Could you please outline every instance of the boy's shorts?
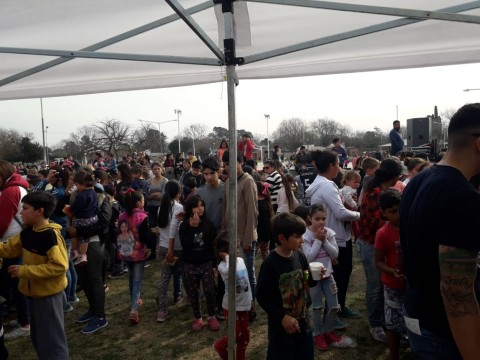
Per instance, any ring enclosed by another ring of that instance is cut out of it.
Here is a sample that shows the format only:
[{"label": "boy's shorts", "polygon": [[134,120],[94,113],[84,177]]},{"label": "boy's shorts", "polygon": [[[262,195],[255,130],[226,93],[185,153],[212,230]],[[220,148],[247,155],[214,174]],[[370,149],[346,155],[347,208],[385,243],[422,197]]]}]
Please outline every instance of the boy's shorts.
[{"label": "boy's shorts", "polygon": [[384,286],[384,306],[386,329],[401,333],[406,333],[402,310],[404,302],[405,289],[394,289]]}]

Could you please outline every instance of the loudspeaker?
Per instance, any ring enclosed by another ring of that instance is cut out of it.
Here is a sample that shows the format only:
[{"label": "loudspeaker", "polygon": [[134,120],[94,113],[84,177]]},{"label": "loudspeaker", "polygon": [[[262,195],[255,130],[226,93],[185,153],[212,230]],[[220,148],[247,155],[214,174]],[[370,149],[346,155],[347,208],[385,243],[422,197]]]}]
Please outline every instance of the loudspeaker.
[{"label": "loudspeaker", "polygon": [[418,147],[425,144],[429,143],[433,140],[440,140],[442,130],[441,125],[441,117],[430,117],[407,119],[407,146],[411,148],[412,147]]}]

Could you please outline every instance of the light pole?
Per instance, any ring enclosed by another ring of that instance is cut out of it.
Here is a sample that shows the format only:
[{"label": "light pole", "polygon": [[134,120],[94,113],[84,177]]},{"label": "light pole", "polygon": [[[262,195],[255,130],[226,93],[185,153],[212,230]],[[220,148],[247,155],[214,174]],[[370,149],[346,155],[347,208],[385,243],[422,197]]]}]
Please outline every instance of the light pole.
[{"label": "light pole", "polygon": [[159,122],[152,121],[139,119],[138,121],[143,122],[153,123],[158,125],[159,136],[160,144],[160,151],[163,155],[163,144],[161,132],[161,124],[178,121],[177,119],[170,120]]},{"label": "light pole", "polygon": [[196,155],[195,146],[195,135],[196,135],[195,131],[195,127],[193,124],[191,127],[192,141],[193,149],[193,153],[194,157]]},{"label": "light pole", "polygon": [[178,153],[181,153],[181,145],[180,128],[180,121],[179,123],[180,116],[182,113],[183,112],[179,109],[174,109],[174,113],[177,115],[178,129]]},{"label": "light pole", "polygon": [[468,88],[463,90],[464,92],[475,91],[479,91],[480,89],[480,88],[472,88],[470,89]]},{"label": "light pole", "polygon": [[48,143],[48,128],[50,127],[46,126],[45,135],[45,145],[46,151],[47,163],[49,162],[49,158]]},{"label": "light pole", "polygon": [[47,153],[45,143],[45,130],[43,112],[43,100],[44,99],[40,98],[41,112],[42,134],[43,143],[44,157],[44,161],[47,162]]},{"label": "light pole", "polygon": [[268,114],[264,114],[265,120],[266,118],[267,128],[267,160],[268,160],[270,155],[269,144],[269,121],[270,115]]}]

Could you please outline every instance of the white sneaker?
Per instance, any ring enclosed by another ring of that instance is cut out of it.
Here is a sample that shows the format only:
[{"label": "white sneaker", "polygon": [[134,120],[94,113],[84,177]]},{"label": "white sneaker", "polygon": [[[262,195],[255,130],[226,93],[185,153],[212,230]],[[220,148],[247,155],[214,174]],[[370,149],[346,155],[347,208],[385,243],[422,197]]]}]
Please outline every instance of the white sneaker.
[{"label": "white sneaker", "polygon": [[379,342],[385,342],[387,341],[385,332],[384,331],[383,327],[379,327],[381,326],[377,327],[370,327],[370,331],[374,339]]},{"label": "white sneaker", "polygon": [[13,319],[15,320],[12,320],[8,322],[8,326],[14,328],[20,327],[20,325],[17,319]]},{"label": "white sneaker", "polygon": [[28,324],[28,327],[18,327],[11,331],[12,332],[5,333],[4,338],[6,340],[10,340],[15,339],[21,337],[30,336],[30,327]]}]

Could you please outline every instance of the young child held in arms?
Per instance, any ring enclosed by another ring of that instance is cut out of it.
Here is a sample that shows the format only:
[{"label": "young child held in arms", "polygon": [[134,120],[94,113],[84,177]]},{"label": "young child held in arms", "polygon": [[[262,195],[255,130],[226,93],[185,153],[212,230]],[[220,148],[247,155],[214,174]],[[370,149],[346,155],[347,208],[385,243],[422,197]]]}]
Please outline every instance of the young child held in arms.
[{"label": "young child held in arms", "polygon": [[377,231],[375,241],[375,265],[382,272],[381,279],[384,285],[384,305],[387,341],[391,360],[399,360],[399,347],[401,335],[406,333],[402,312],[406,281],[402,271],[399,225],[399,207],[401,198],[401,194],[396,190],[390,189],[382,192],[379,197],[379,201],[382,215],[389,220]]},{"label": "young child held in arms", "polygon": [[[95,190],[92,188],[95,182],[93,173],[88,171],[78,171],[74,176],[73,180],[77,188],[77,193],[71,206],[67,206],[65,212],[72,218],[71,222],[71,226],[75,228],[84,228],[94,226],[98,223],[98,218],[97,214],[98,210],[98,199]],[[71,242],[72,253],[71,256],[75,266],[86,265],[87,261],[88,238],[78,237],[72,237]]]},{"label": "young child held in arms", "polygon": [[[236,274],[235,281],[236,287],[231,291],[235,291],[236,315],[236,360],[246,360],[245,355],[250,336],[249,329],[249,318],[248,313],[251,307],[252,297],[247,270],[243,258],[236,256]],[[222,232],[217,237],[215,247],[217,255],[221,261],[218,266],[218,270],[225,284],[225,292],[222,305],[225,317],[228,322],[228,299],[229,251],[229,245],[228,232]],[[228,360],[228,336],[224,337],[214,342],[214,348],[222,360]]]},{"label": "young child held in arms", "polygon": [[270,252],[262,264],[257,282],[257,300],[259,304],[266,312],[268,316],[268,341],[267,360],[289,359],[306,360],[313,360],[314,354],[312,335],[306,317],[307,308],[310,306],[308,292],[309,287],[318,284],[312,278],[308,263],[304,254],[300,251],[303,240],[302,236],[306,229],[305,223],[300,217],[288,212],[276,214],[272,220],[272,233],[277,245],[274,251]]},{"label": "young child held in arms", "polygon": [[[338,302],[336,285],[333,275],[332,262],[336,260],[339,252],[335,237],[335,232],[331,229],[326,227],[327,213],[325,207],[321,204],[313,204],[310,209],[310,214],[308,219],[310,223],[303,237],[304,241],[302,249],[309,263],[314,262],[318,262],[322,263],[326,271],[316,286],[310,288],[310,295],[312,299],[313,313],[312,311],[313,327],[313,333],[315,345],[319,350],[328,350],[328,343],[334,347],[341,348],[352,347],[356,346],[355,342],[350,338],[344,335],[338,335],[334,330],[334,326],[337,314],[340,310],[340,306]],[[327,312],[323,323],[322,318],[324,312],[324,304],[326,301]]]},{"label": "young child held in arms", "polygon": [[49,359],[61,360],[70,358],[64,327],[64,308],[66,304],[66,297],[64,290],[67,284],[66,272],[68,268],[68,260],[65,242],[61,234],[61,226],[54,223],[49,223],[49,218],[55,208],[56,200],[54,196],[45,192],[33,192],[23,197],[22,214],[23,223],[25,227],[20,233],[11,238],[5,243],[0,243],[0,258],[14,258],[22,256],[24,265],[9,265],[8,272],[11,277],[19,279],[19,291],[27,297],[30,317],[30,332],[32,342],[40,360]]}]

